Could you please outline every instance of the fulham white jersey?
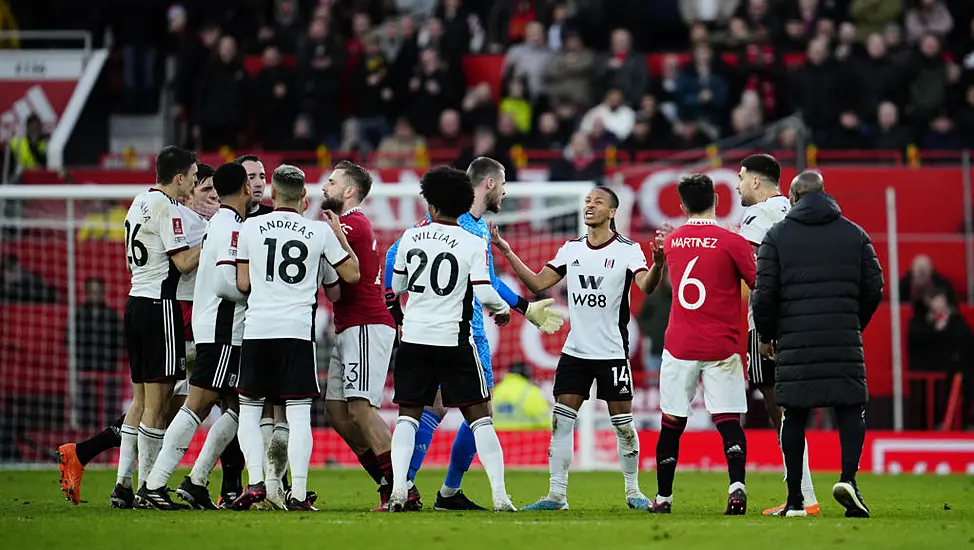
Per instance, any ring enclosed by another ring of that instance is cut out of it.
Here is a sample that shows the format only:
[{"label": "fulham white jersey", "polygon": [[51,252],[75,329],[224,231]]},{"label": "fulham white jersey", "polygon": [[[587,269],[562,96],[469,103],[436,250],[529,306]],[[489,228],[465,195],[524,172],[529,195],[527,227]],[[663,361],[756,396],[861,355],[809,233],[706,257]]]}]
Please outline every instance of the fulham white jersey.
[{"label": "fulham white jersey", "polygon": [[313,320],[319,282],[319,265],[322,257],[335,268],[349,258],[329,225],[320,221],[307,219],[295,210],[282,208],[265,215],[248,219],[242,225],[238,243],[237,262],[248,264],[251,286],[244,326],[244,339],[290,339],[313,340]]},{"label": "fulham white jersey", "polygon": [[506,313],[510,308],[491,286],[485,240],[454,224],[435,222],[408,230],[401,237],[395,260],[392,287],[396,294],[409,293],[403,314],[402,342],[435,346],[453,347],[472,340],[470,325],[473,314],[474,296],[492,313]]},{"label": "fulham white jersey", "polygon": [[[750,206],[746,208],[743,216],[739,233],[751,244],[755,247],[759,247],[767,233],[774,225],[784,219],[791,207],[789,199],[779,194],[764,201]],[[748,329],[754,329],[753,312],[748,302]]]},{"label": "fulham white jersey", "polygon": [[[187,244],[191,247],[201,244],[207,229],[208,221],[199,214],[190,208],[183,205],[179,205],[180,213],[183,220],[183,230],[186,238]],[[194,298],[195,283],[197,275],[197,269],[187,273],[181,274],[180,280],[177,287],[177,293],[176,298],[181,301],[187,301],[192,302]]]},{"label": "fulham white jersey", "polygon": [[222,206],[209,222],[203,241],[195,285],[195,296],[192,314],[192,328],[197,343],[208,343],[241,345],[243,336],[243,326],[246,309],[246,297],[236,288],[236,265],[239,236],[243,220],[233,208]]},{"label": "fulham white jersey", "polygon": [[154,188],[137,196],[131,205],[124,221],[125,233],[125,250],[127,263],[131,272],[131,285],[130,296],[158,299],[176,299],[181,274],[169,256],[191,248],[186,232],[185,208],[160,190]]},{"label": "fulham white jersey", "polygon": [[571,328],[562,351],[566,355],[583,359],[628,359],[628,354],[630,307],[629,302],[630,288],[635,274],[648,269],[646,259],[639,245],[616,233],[609,241],[598,247],[590,246],[586,236],[566,242],[547,266],[567,279],[569,307],[569,317]]}]

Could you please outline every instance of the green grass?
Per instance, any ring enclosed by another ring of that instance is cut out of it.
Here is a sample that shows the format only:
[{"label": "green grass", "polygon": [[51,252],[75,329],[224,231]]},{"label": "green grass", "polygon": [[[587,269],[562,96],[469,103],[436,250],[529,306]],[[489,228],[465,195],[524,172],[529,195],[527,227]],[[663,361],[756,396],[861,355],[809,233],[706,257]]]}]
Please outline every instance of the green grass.
[{"label": "green grass", "polygon": [[[778,503],[785,489],[778,474],[749,475],[750,510],[746,517],[723,517],[727,476],[713,473],[677,472],[674,515],[654,516],[625,508],[620,473],[609,472],[572,474],[570,482],[571,511],[508,514],[435,512],[430,509],[443,472],[423,471],[417,481],[424,493],[427,509],[420,513],[376,514],[366,511],[377,503],[373,484],[362,471],[319,470],[311,473],[311,485],[321,496],[317,515],[279,512],[184,512],[122,511],[109,509],[108,496],[115,480],[112,470],[87,471],[81,497],[89,501],[73,507],[60,496],[56,471],[0,471],[0,547],[7,549],[58,547],[64,549],[228,548],[243,549],[261,546],[322,549],[430,548],[510,550],[528,548],[533,550],[659,548],[688,550],[773,548],[783,550],[822,549],[844,547],[871,550],[910,548],[974,549],[974,477],[861,476],[860,485],[874,516],[871,520],[848,520],[830,497],[831,475],[815,477],[824,515],[818,518],[767,518],[760,511]],[[547,473],[511,471],[507,474],[508,487],[517,506],[528,505],[547,491]],[[470,472],[464,487],[473,500],[489,505],[489,489],[483,472]],[[653,494],[654,474],[646,471],[641,478],[645,493]]]}]

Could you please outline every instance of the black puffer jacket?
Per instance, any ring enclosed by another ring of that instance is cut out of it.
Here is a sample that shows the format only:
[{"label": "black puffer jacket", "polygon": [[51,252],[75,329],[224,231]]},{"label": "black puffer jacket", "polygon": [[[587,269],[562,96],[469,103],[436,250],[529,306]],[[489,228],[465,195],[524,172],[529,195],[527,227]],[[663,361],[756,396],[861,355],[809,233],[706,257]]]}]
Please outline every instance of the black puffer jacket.
[{"label": "black puffer jacket", "polygon": [[758,252],[756,289],[752,294],[753,317],[762,341],[777,340],[776,353],[777,360],[775,394],[778,403],[786,407],[809,408],[864,404],[869,400],[861,334],[881,301],[884,282],[881,268],[868,235],[857,225],[843,217],[835,200],[826,193],[810,193],[803,197],[784,219],[768,232]]}]

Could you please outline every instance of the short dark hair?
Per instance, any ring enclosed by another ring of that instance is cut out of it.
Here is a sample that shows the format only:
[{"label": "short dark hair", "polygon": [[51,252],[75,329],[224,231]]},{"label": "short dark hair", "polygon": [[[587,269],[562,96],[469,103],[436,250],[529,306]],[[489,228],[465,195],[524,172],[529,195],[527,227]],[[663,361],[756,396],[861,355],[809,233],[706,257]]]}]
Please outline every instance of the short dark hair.
[{"label": "short dark hair", "polygon": [[368,196],[373,182],[371,174],[362,166],[347,160],[342,160],[336,164],[335,169],[344,171],[345,175],[351,180],[357,191],[359,200],[362,201]]},{"label": "short dark hair", "polygon": [[242,155],[236,158],[231,162],[242,165],[246,161],[258,162],[262,162],[260,158],[256,155],[250,154],[245,154],[247,155]]},{"label": "short dark hair", "polygon": [[215,170],[213,167],[206,163],[198,162],[197,165],[197,185],[207,178],[214,176]]},{"label": "short dark hair", "polygon": [[741,166],[745,168],[748,172],[752,172],[761,175],[765,177],[776,185],[780,182],[781,169],[779,164],[773,156],[766,154],[755,154],[744,158],[741,162]]},{"label": "short dark hair", "polygon": [[714,207],[715,203],[714,190],[714,185],[712,180],[708,175],[700,173],[692,173],[682,177],[678,185],[678,193],[682,203],[689,214],[695,214],[707,211]]},{"label": "short dark hair", "polygon": [[233,195],[240,191],[244,186],[248,180],[246,171],[241,164],[233,162],[223,164],[216,169],[213,178],[213,184],[216,191],[221,198]]},{"label": "short dark hair", "polygon": [[197,155],[193,152],[174,146],[167,146],[160,151],[156,158],[156,183],[166,185],[171,183],[174,177],[181,174],[185,175],[197,161]]},{"label": "short dark hair", "polygon": [[478,186],[486,179],[490,177],[498,179],[505,170],[504,166],[499,162],[491,158],[482,156],[474,159],[468,167],[466,173],[474,186]]},{"label": "short dark hair", "polygon": [[445,215],[451,218],[457,218],[470,210],[474,199],[474,193],[471,181],[466,172],[447,166],[438,166],[426,172],[421,180],[421,193],[428,204],[434,207]]}]

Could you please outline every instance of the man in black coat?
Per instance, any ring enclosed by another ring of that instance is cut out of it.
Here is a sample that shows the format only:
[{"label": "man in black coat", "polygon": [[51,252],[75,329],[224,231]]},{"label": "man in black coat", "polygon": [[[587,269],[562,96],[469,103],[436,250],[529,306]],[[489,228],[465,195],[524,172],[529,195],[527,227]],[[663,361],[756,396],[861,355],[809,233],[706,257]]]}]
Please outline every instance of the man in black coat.
[{"label": "man in black coat", "polygon": [[833,486],[833,497],[845,507],[847,517],[870,517],[856,484],[856,476],[865,436],[864,406],[868,402],[862,333],[881,301],[884,282],[881,268],[868,235],[856,224],[843,217],[835,200],[825,192],[821,175],[805,171],[792,182],[790,200],[793,207],[787,216],[768,232],[758,252],[756,287],[751,297],[755,326],[761,338],[761,354],[777,360],[775,395],[784,412],[781,440],[787,473],[788,499],[781,516],[805,516],[801,487],[805,428],[811,408],[832,407],[836,414],[842,451],[842,472],[840,481]]}]

